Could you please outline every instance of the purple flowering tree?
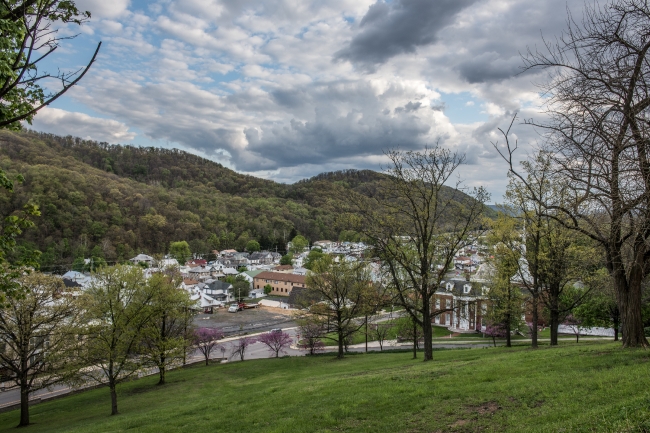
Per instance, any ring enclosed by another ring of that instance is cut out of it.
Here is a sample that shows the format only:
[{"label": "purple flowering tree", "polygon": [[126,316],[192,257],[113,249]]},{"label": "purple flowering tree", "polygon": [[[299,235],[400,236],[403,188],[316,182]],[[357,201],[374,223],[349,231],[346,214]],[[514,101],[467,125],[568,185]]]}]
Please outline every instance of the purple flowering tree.
[{"label": "purple flowering tree", "polygon": [[224,334],[220,329],[214,328],[199,328],[194,331],[193,342],[194,346],[202,353],[205,358],[206,367],[209,363],[209,360],[212,352],[217,346],[218,340],[223,338]]},{"label": "purple flowering tree", "polygon": [[266,345],[270,353],[275,355],[276,359],[280,353],[286,353],[286,349],[289,348],[293,341],[289,334],[285,332],[270,332],[261,335],[258,339],[258,341]]},{"label": "purple flowering tree", "polygon": [[507,335],[507,330],[503,325],[499,324],[494,324],[488,323],[485,330],[484,335],[491,337],[493,341],[494,347],[496,347],[496,338],[505,338]]}]

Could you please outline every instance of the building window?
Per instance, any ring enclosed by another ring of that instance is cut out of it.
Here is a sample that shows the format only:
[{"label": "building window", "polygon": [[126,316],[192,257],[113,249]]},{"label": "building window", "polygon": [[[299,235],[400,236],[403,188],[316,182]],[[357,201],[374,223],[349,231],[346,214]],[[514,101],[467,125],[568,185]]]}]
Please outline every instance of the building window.
[{"label": "building window", "polygon": [[450,299],[447,299],[446,302],[446,308],[450,308],[451,307],[451,303]]},{"label": "building window", "polygon": [[465,285],[464,288],[464,294],[466,294],[470,293],[471,287],[471,285]]}]

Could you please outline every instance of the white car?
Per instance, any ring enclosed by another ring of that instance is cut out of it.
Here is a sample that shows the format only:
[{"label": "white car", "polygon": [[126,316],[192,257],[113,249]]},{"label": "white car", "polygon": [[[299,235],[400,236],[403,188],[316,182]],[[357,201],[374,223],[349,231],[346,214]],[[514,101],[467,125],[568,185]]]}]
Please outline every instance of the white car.
[{"label": "white car", "polygon": [[239,309],[238,305],[234,304],[232,305],[230,305],[229,309],[228,307],[228,312],[235,313],[239,311]]}]

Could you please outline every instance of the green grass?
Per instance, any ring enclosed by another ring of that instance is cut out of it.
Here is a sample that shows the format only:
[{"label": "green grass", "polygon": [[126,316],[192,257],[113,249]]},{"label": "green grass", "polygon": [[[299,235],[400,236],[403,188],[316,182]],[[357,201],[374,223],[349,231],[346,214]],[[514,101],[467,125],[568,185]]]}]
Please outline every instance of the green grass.
[{"label": "green grass", "polygon": [[[441,350],[434,353],[435,362],[424,363],[410,358],[409,352],[353,355],[339,361],[332,356],[269,359],[208,366],[198,366],[170,372],[167,386],[155,386],[156,378],[147,378],[122,385],[119,389],[120,415],[111,418],[108,389],[98,389],[31,407],[33,426],[20,430],[27,432],[315,432],[596,432],[650,432],[650,353],[646,350],[622,350],[617,343],[588,342],[534,351],[524,348]],[[18,421],[18,411],[0,414],[0,432],[13,431]]]}]

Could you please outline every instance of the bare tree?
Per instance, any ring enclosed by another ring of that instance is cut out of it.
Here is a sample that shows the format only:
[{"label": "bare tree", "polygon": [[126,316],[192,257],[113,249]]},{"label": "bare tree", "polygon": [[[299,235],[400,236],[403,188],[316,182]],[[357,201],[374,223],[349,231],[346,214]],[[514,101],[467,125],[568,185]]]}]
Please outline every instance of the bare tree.
[{"label": "bare tree", "polygon": [[371,335],[376,339],[380,346],[380,351],[383,351],[383,347],[384,343],[387,338],[390,331],[393,326],[391,322],[384,322],[380,323],[375,323],[370,326]]},{"label": "bare tree", "polygon": [[[213,350],[217,347],[218,340],[223,338],[224,334],[221,330],[214,328],[199,328],[195,330],[193,337],[193,342],[195,346],[204,356],[206,366],[209,365],[209,361]],[[222,347],[222,352],[226,350]]]},{"label": "bare tree", "polygon": [[[42,108],[52,103],[78,82],[84,76],[96,59],[102,42],[99,43],[90,61],[85,67],[75,71],[50,73],[39,70],[39,66],[54,53],[63,39],[70,39],[76,36],[61,37],[57,34],[58,30],[52,24],[56,22],[81,24],[90,18],[90,12],[80,12],[73,1],[63,0],[3,0],[0,4],[0,19],[3,23],[0,33],[3,43],[0,49],[0,128],[20,129],[20,120],[27,120],[30,124],[34,115]],[[49,79],[60,82],[60,88],[47,95],[39,83]]]},{"label": "bare tree", "polygon": [[20,390],[21,408],[19,427],[30,424],[29,411],[29,395],[36,391],[73,378],[80,367],[76,353],[81,343],[79,339],[81,307],[76,296],[66,288],[59,278],[34,273],[20,279],[19,284],[24,296],[9,298],[7,308],[0,310],[0,367],[11,371],[11,379]]},{"label": "bare tree", "polygon": [[[650,268],[650,125],[649,51],[650,47],[650,6],[646,0],[615,0],[604,6],[586,4],[583,19],[578,23],[569,15],[567,31],[553,43],[545,41],[545,51],[530,51],[523,57],[527,70],[542,69],[549,71],[549,78],[542,87],[547,96],[547,114],[551,120],[544,122],[527,121],[545,132],[556,170],[572,197],[570,203],[553,203],[545,207],[564,215],[563,224],[593,239],[605,252],[607,268],[613,278],[622,317],[624,347],[647,347],[641,313],[642,283]],[[507,149],[501,151],[510,166],[510,171],[518,176],[513,164],[513,152],[517,148],[506,141]],[[531,198],[538,199],[531,189]]]},{"label": "bare tree", "polygon": [[[328,331],[320,336],[332,340],[338,344],[338,358],[343,358],[345,349],[352,335],[364,326],[364,315],[367,309],[367,301],[376,299],[370,295],[378,289],[372,284],[364,263],[350,263],[344,260],[337,262],[330,256],[326,256],[315,263],[310,274],[306,278],[307,291],[305,299],[319,302],[309,302],[309,315],[315,316],[317,321],[328,324],[323,329]],[[329,332],[333,333],[336,337],[328,336]]]},{"label": "bare tree", "polygon": [[324,345],[321,339],[325,329],[322,323],[311,320],[309,318],[304,317],[295,319],[299,326],[299,338],[298,345],[301,349],[308,350],[309,354],[313,355],[323,350],[324,349]]},{"label": "bare tree", "polygon": [[233,357],[238,356],[242,362],[245,360],[245,354],[250,345],[254,344],[258,340],[253,337],[242,336],[233,343],[231,356]]},{"label": "bare tree", "polygon": [[391,150],[386,153],[392,164],[385,172],[388,176],[375,193],[368,199],[358,196],[352,197],[350,201],[358,206],[354,211],[359,217],[351,217],[357,224],[356,229],[368,237],[375,246],[376,253],[383,262],[390,279],[390,285],[400,303],[424,333],[424,361],[432,360],[432,319],[448,310],[435,310],[431,305],[434,294],[438,290],[458,251],[471,243],[482,227],[482,214],[489,195],[483,188],[463,192],[460,181],[456,181],[452,188],[447,185],[458,168],[465,160],[465,156],[437,146],[420,152]]}]

